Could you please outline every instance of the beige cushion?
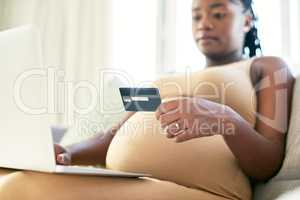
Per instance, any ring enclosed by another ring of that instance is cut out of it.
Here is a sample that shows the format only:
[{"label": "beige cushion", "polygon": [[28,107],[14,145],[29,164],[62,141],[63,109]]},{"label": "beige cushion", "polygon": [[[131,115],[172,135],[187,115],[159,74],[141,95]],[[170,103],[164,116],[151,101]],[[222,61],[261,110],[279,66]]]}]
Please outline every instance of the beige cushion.
[{"label": "beige cushion", "polygon": [[281,180],[273,181],[273,180],[265,184],[260,184],[256,186],[254,196],[254,200],[274,200],[282,196],[281,200],[297,200],[300,198],[293,198],[283,197],[286,195],[290,192],[295,190],[299,190],[300,188],[300,180]]},{"label": "beige cushion", "polygon": [[291,116],[288,134],[287,138],[286,153],[286,154],[283,166],[280,172],[277,176],[276,179],[300,179],[300,175],[299,171],[300,167],[300,76],[298,76],[294,87],[294,92],[292,108]]},{"label": "beige cushion", "polygon": [[260,184],[256,187],[255,194],[255,200],[265,200],[274,199],[279,196],[279,195],[288,191],[295,188],[300,187],[300,76],[297,76],[295,85],[294,90],[292,108],[291,116],[287,138],[286,151],[286,155],[281,169],[278,174],[267,183],[265,184]]}]

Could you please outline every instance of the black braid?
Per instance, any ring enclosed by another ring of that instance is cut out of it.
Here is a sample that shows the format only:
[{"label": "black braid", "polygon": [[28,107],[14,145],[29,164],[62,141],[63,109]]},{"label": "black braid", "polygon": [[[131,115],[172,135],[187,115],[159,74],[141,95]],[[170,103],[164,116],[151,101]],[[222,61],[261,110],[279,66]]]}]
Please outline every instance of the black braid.
[{"label": "black braid", "polygon": [[262,52],[259,38],[258,37],[258,33],[256,25],[257,18],[256,17],[252,7],[252,0],[242,0],[242,2],[245,8],[245,12],[249,10],[250,10],[251,13],[253,17],[254,22],[253,25],[248,33],[246,34],[244,44],[243,52],[244,52],[245,54],[247,49],[249,52],[249,57],[257,56],[256,55],[258,49],[261,53]]}]

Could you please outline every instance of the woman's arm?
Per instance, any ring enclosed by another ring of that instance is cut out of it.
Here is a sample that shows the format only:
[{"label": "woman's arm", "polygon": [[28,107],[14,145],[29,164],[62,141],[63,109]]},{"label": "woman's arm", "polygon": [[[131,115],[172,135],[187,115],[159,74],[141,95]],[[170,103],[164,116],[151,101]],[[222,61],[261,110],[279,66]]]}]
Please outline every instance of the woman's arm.
[{"label": "woman's arm", "polygon": [[[182,98],[162,103],[156,112],[156,117],[160,122],[162,127],[167,132],[166,136],[171,139],[175,137],[175,142],[184,142],[191,139],[215,135],[223,135],[225,141],[237,159],[244,172],[250,177],[257,180],[266,180],[275,174],[281,166],[284,154],[285,136],[287,131],[294,80],[285,63],[276,58],[258,58],[250,69],[255,68],[253,75],[257,75],[254,84],[258,84],[257,96],[258,100],[257,120],[254,128],[235,111],[229,107],[202,98],[192,97]],[[212,132],[209,128],[213,123],[217,123],[220,118],[225,124],[229,123],[234,125],[234,133],[231,129],[230,134],[221,130]]]},{"label": "woman's arm", "polygon": [[93,165],[98,164],[105,165],[106,156],[108,148],[114,136],[122,125],[133,115],[134,115],[134,112],[127,112],[123,119],[115,126],[105,133],[100,133],[96,136],[85,141],[71,145],[66,147],[67,152],[70,154],[71,158],[71,163],[69,164],[76,165]]},{"label": "woman's arm", "polygon": [[246,174],[252,178],[258,180],[266,180],[272,177],[280,169],[284,155],[285,141],[289,120],[294,79],[285,63],[278,58],[270,57],[256,59],[252,67],[256,78],[255,82],[257,86],[257,100],[258,104],[256,125],[254,130],[244,119],[242,119],[238,114],[233,117],[236,128],[236,134],[223,136],[227,144],[238,160],[241,167]]}]

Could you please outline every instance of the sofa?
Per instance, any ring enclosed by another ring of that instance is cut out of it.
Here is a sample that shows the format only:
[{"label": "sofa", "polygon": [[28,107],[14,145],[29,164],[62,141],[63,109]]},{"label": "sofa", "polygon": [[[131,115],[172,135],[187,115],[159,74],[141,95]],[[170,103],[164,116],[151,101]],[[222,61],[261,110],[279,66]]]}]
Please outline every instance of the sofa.
[{"label": "sofa", "polygon": [[[100,192],[104,189],[103,184],[100,188],[97,177],[89,177],[69,175],[56,175],[31,172],[27,172],[5,169],[0,169],[0,198],[1,200],[44,199],[62,200],[73,199],[74,196],[86,195],[84,199],[92,199],[97,198],[94,191],[97,190]],[[286,155],[282,166],[278,174],[267,182],[256,184],[253,188],[253,199],[255,200],[292,199],[300,199],[300,115],[300,76],[297,76],[295,83],[291,117],[289,127],[286,146]],[[171,191],[177,187],[172,182],[165,182],[161,184],[167,185],[168,190],[162,190],[159,192],[169,192],[170,194],[170,199],[175,199],[171,197],[175,194],[169,191]],[[117,187],[122,187],[122,184],[132,184],[130,180],[126,181],[122,180],[119,184],[116,184],[116,188],[112,189],[112,195]],[[151,181],[145,180],[141,184],[148,184],[149,188],[154,187],[151,183]],[[191,192],[187,187],[183,192],[183,195],[186,191],[186,200]],[[124,199],[131,199],[129,197],[124,196]],[[104,180],[110,182],[110,178]],[[152,194],[156,196],[160,194]]]}]

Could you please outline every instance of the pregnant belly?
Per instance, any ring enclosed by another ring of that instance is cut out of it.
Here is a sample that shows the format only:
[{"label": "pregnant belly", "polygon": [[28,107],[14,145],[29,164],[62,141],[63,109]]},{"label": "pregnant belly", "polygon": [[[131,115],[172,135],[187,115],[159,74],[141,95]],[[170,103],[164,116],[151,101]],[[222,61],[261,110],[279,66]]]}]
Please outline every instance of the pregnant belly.
[{"label": "pregnant belly", "polygon": [[240,197],[251,196],[251,191],[248,180],[239,167],[235,158],[221,136],[216,136],[199,138],[180,143],[175,143],[172,139],[167,139],[164,133],[160,128],[158,121],[155,118],[153,113],[144,113],[140,112],[131,117],[120,129],[112,141],[107,154],[106,163],[108,168],[118,170],[133,172],[140,172],[152,174],[156,178],[164,180],[172,181],[176,183],[190,187],[201,189],[228,197],[238,196]]}]

